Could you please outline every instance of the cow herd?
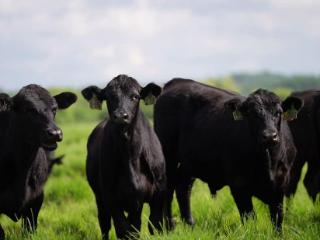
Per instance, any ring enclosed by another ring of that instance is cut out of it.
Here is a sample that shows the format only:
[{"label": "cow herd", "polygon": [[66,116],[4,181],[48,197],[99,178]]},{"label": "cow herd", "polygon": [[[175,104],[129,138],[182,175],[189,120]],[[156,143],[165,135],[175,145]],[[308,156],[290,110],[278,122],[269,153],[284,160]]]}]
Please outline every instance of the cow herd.
[{"label": "cow herd", "polygon": [[[103,101],[107,103],[108,117],[96,126],[88,138],[86,168],[87,180],[95,196],[101,233],[104,239],[108,239],[112,221],[118,238],[126,239],[139,234],[141,226],[141,214],[144,202],[150,205],[149,228],[150,232],[174,229],[171,205],[175,191],[178,202],[182,220],[191,225],[195,224],[190,206],[190,198],[193,182],[197,178],[208,184],[212,195],[225,186],[229,186],[242,220],[249,216],[254,215],[252,201],[253,195],[269,206],[271,220],[276,230],[280,231],[283,219],[283,201],[285,196],[289,197],[295,194],[304,163],[308,162],[308,169],[304,180],[304,184],[310,197],[315,201],[320,188],[320,91],[312,90],[293,93],[283,100],[271,91],[259,89],[245,97],[237,93],[209,86],[187,79],[174,79],[166,83],[163,89],[152,82],[143,87],[133,78],[125,75],[119,75],[113,79],[102,89],[96,86],[90,86],[82,90],[82,94],[92,109],[102,109]],[[61,158],[55,158],[53,152],[63,137],[62,131],[54,122],[56,111],[67,108],[77,101],[75,93],[65,92],[53,96],[45,89],[33,83],[22,88],[17,94],[11,97],[4,93],[0,93],[0,214],[5,214],[14,221],[22,220],[23,228],[31,232],[37,229],[37,219],[44,197],[44,185],[48,178],[54,164],[60,162]],[[154,104],[154,128],[138,106],[141,99],[147,104]],[[5,239],[4,231],[0,224],[0,240]]]}]

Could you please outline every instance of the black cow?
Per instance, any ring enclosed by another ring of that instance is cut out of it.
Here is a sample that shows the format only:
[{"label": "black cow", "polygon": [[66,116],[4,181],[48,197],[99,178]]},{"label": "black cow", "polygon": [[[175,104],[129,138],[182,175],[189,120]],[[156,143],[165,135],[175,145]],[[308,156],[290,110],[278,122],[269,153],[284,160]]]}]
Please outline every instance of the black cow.
[{"label": "black cow", "polygon": [[292,195],[295,193],[300,177],[303,165],[307,162],[308,164],[308,169],[304,180],[304,184],[310,197],[315,201],[317,195],[320,191],[320,90],[306,90],[308,91],[295,92],[290,95],[292,96],[302,98],[305,104],[299,113],[299,118],[289,123],[294,139],[294,141],[298,151],[296,160],[293,166],[291,187],[289,190],[288,195]]},{"label": "black cow", "polygon": [[[142,88],[135,79],[124,75],[120,75],[111,80],[103,90],[93,86],[87,88],[82,91],[84,98],[88,100],[92,108],[100,108],[102,101],[106,100],[110,120],[104,119],[93,131],[89,137],[87,147],[88,151],[86,169],[88,181],[95,195],[98,211],[99,222],[103,237],[108,240],[112,217],[118,238],[128,238],[132,233],[140,230],[141,220],[141,213],[144,201],[150,204],[150,223],[160,231],[163,217],[163,212],[166,182],[165,173],[165,162],[160,143],[155,133],[139,108],[140,99],[150,103],[162,92],[160,87],[152,83]],[[149,223],[149,229],[152,234],[152,227]],[[129,213],[127,218],[125,212]]]},{"label": "black cow", "polygon": [[[4,214],[11,218],[14,222],[22,218],[24,227],[28,230],[32,231],[36,229],[37,225],[37,217],[43,201],[43,188],[53,164],[48,152],[57,148],[57,142],[62,140],[62,131],[55,125],[54,118],[57,109],[64,109],[68,107],[76,101],[76,95],[66,92],[52,97],[47,90],[37,85],[29,85],[24,87],[12,98],[5,94],[0,94],[0,214]],[[0,225],[0,239],[3,240],[5,236],[4,231]]]},{"label": "black cow", "polygon": [[171,211],[171,203],[175,189],[183,220],[189,224],[195,224],[190,209],[190,194],[194,178],[199,178],[208,184],[212,194],[224,186],[229,186],[242,218],[249,213],[253,213],[252,196],[256,196],[264,202],[269,205],[272,221],[280,229],[283,217],[282,209],[283,195],[288,179],[288,172],[296,153],[291,134],[283,115],[285,112],[288,119],[292,118],[286,111],[292,107],[299,110],[302,104],[301,100],[293,97],[288,98],[283,102],[274,94],[266,90],[258,90],[250,94],[247,98],[231,92],[201,84],[191,80],[181,79],[173,79],[165,85],[163,92],[159,97],[155,106],[155,129],[162,144],[167,166],[168,198],[168,210],[167,215],[171,228],[173,225]]}]

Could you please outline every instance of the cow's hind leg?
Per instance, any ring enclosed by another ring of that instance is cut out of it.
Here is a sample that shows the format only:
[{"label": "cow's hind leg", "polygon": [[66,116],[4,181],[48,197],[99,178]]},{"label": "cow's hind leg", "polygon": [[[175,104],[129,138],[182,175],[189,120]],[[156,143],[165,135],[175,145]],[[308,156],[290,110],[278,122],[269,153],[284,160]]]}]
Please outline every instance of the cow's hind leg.
[{"label": "cow's hind leg", "polygon": [[242,223],[249,217],[251,216],[255,216],[255,214],[253,210],[252,197],[252,195],[248,193],[245,189],[237,188],[232,188],[231,186],[231,192],[236,204],[240,214]]},{"label": "cow's hind leg", "polygon": [[110,209],[107,208],[103,203],[103,202],[97,199],[96,200],[97,207],[98,213],[98,217],[102,238],[105,240],[109,239],[109,233],[111,226],[111,218]]},{"label": "cow's hind leg", "polygon": [[0,240],[4,240],[5,238],[5,234],[3,229],[1,225],[0,226]]},{"label": "cow's hind leg", "polygon": [[165,203],[166,206],[165,213],[166,228],[169,230],[173,230],[175,226],[175,223],[172,214],[172,204],[177,178],[177,164],[174,160],[174,158],[169,158],[169,156],[166,162],[167,180],[167,187]]},{"label": "cow's hind leg", "polygon": [[177,196],[177,198],[181,214],[181,217],[183,221],[190,225],[194,225],[195,223],[191,211],[190,200],[192,187],[195,179],[191,177],[187,177],[181,176],[179,175],[177,182],[176,192]]},{"label": "cow's hind leg", "polygon": [[35,200],[32,201],[32,203],[28,204],[22,212],[22,224],[24,229],[30,232],[32,232],[36,230],[37,228],[37,223],[38,215],[42,205],[44,198],[43,192],[42,194],[38,196]]},{"label": "cow's hind leg", "polygon": [[319,191],[319,187],[320,175],[318,168],[316,168],[312,166],[308,166],[308,169],[305,177],[303,181],[309,195],[312,199],[314,203],[316,201],[316,197]]}]

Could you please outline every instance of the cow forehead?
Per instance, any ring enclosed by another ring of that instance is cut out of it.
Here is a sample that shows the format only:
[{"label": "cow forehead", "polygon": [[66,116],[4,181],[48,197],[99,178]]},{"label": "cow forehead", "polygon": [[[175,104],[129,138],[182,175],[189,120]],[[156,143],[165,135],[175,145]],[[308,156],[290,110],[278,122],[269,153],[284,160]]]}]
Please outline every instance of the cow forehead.
[{"label": "cow forehead", "polygon": [[119,75],[109,82],[107,86],[106,85],[106,90],[115,91],[115,92],[120,91],[123,93],[128,93],[136,91],[140,93],[141,87],[138,82],[134,78],[126,76],[127,75]]},{"label": "cow forehead", "polygon": [[17,95],[20,100],[21,101],[25,104],[29,104],[37,108],[45,108],[49,106],[53,106],[57,104],[55,100],[46,89],[43,88],[38,85],[33,84],[22,88]]},{"label": "cow forehead", "polygon": [[254,107],[256,106],[260,108],[267,109],[273,109],[278,107],[281,103],[281,101],[278,96],[277,96],[273,93],[266,90],[259,90],[249,95],[247,101],[248,101],[248,105]]}]

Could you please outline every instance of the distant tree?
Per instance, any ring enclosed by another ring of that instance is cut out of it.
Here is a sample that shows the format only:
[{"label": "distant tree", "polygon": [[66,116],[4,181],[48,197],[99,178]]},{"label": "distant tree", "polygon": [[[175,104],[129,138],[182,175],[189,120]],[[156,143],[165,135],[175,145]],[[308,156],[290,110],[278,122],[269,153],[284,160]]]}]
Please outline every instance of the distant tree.
[{"label": "distant tree", "polygon": [[281,99],[284,99],[292,93],[292,89],[284,87],[279,87],[274,89],[273,88],[273,92],[278,95]]}]

